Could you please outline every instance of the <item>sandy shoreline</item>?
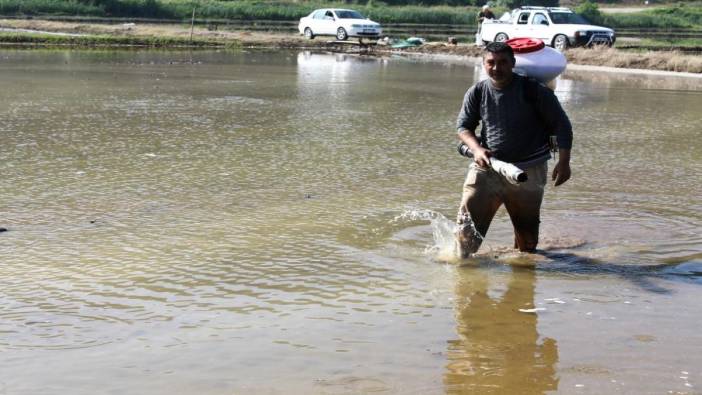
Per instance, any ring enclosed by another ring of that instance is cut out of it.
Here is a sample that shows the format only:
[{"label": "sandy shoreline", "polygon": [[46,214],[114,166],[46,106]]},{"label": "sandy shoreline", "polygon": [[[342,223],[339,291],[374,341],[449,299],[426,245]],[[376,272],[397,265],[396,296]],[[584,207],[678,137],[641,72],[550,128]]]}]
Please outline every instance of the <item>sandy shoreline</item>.
[{"label": "sandy shoreline", "polygon": [[[31,41],[32,30],[42,33],[69,35],[77,39],[99,36],[103,39],[101,46],[110,46],[110,37],[115,40],[134,39],[133,46],[186,46],[190,43],[197,46],[210,46],[281,49],[320,49],[338,52],[399,53],[477,57],[481,56],[481,49],[470,43],[460,43],[456,45],[440,42],[430,42],[418,47],[396,49],[380,45],[368,47],[360,47],[353,41],[341,43],[322,38],[307,40],[300,36],[288,34],[241,31],[209,30],[203,27],[196,27],[191,30],[187,25],[143,24],[128,23],[122,24],[109,24],[45,21],[36,19],[26,20],[2,19],[0,23],[0,29],[18,29],[17,34],[27,35],[27,42]],[[585,49],[578,48],[567,50],[566,55],[570,65],[602,67],[615,71],[647,70],[646,73],[666,72],[694,76],[702,76],[702,57],[684,54],[676,51],[654,51],[636,52],[620,50],[613,48]],[[179,40],[176,44],[156,43],[160,39]],[[23,40],[14,37],[12,44],[22,44]],[[68,43],[68,45],[91,46],[91,43],[81,44],[79,40],[76,44]],[[8,43],[7,38],[0,37],[0,43]],[[34,40],[32,45],[44,45]]]},{"label": "sandy shoreline", "polygon": [[702,79],[702,73],[679,72],[662,70],[640,69],[626,68],[622,68],[603,66],[584,65],[576,64],[568,64],[567,70],[601,71],[612,73],[619,73],[643,75],[664,76],[687,77],[689,78]]}]

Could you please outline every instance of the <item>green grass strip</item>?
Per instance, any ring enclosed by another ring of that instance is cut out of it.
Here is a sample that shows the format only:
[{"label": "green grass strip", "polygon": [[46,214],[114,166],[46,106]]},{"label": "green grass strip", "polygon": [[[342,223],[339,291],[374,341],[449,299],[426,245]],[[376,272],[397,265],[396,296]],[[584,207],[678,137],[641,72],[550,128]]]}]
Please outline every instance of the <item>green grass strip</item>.
[{"label": "green grass strip", "polygon": [[[329,7],[352,8],[381,23],[449,24],[475,26],[476,7],[428,6],[386,6],[379,2],[370,2],[349,4],[342,1],[325,1],[321,0],[303,1],[283,0],[279,1],[247,0],[226,1],[222,0],[0,0],[0,15],[11,16],[77,16],[113,18],[145,18],[190,20],[194,8],[196,19],[250,20],[275,20],[294,21],[316,9]],[[595,23],[616,28],[702,28],[702,7],[696,4],[680,3],[676,6],[656,8],[650,10],[632,13],[605,14],[598,12],[596,4],[585,2],[577,7],[589,11],[586,16]],[[507,9],[499,6],[495,11],[498,16]]]},{"label": "green grass strip", "polygon": [[234,41],[228,43],[220,41],[196,39],[191,40],[182,38],[162,37],[122,36],[96,35],[74,36],[69,36],[46,34],[20,33],[8,32],[0,32],[0,42],[14,44],[27,44],[83,46],[130,46],[165,47],[188,46],[203,47],[226,46],[236,46],[239,44]]}]

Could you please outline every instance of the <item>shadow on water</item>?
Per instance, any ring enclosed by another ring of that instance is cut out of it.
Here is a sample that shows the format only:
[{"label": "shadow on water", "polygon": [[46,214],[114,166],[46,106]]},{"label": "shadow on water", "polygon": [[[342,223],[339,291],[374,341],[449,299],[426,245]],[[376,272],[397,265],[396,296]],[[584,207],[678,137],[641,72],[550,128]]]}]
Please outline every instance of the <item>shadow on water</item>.
[{"label": "shadow on water", "polygon": [[538,271],[580,275],[613,275],[636,285],[645,291],[662,294],[672,293],[668,289],[654,282],[658,280],[679,281],[702,285],[702,262],[693,260],[681,263],[677,262],[654,264],[637,264],[615,263],[580,255],[573,252],[555,251],[546,251],[539,251],[539,253],[551,261],[535,265]]},{"label": "shadow on water", "polygon": [[493,254],[489,256],[483,255],[461,261],[460,266],[475,266],[484,267],[508,265],[513,268],[531,268],[537,272],[558,274],[572,277],[585,276],[614,276],[635,285],[645,291],[660,294],[669,294],[673,292],[660,284],[658,280],[664,280],[702,285],[702,256],[681,262],[672,262],[656,264],[624,263],[609,262],[605,260],[586,256],[588,250],[582,250],[582,255],[576,251],[567,251],[555,250],[538,250],[536,254],[524,254],[516,252],[497,255]]}]

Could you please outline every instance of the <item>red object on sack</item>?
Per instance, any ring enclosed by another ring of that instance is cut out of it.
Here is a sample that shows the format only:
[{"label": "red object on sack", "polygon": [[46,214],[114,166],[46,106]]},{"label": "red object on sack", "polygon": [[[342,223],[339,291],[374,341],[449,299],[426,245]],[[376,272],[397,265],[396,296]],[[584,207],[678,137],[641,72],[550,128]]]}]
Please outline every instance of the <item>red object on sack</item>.
[{"label": "red object on sack", "polygon": [[514,53],[529,53],[538,51],[544,48],[546,46],[542,40],[535,38],[514,38],[504,42],[507,44],[513,49]]}]

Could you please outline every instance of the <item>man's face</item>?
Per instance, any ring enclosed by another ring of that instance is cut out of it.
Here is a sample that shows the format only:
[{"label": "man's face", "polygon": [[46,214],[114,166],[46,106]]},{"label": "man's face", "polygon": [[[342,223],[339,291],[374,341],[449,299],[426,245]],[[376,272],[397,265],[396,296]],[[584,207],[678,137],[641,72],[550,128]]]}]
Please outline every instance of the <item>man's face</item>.
[{"label": "man's face", "polygon": [[508,54],[500,53],[492,53],[488,52],[483,59],[483,67],[495,86],[500,87],[504,87],[511,82],[512,76],[512,69],[515,64],[512,58]]}]

